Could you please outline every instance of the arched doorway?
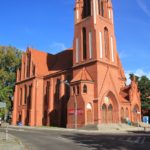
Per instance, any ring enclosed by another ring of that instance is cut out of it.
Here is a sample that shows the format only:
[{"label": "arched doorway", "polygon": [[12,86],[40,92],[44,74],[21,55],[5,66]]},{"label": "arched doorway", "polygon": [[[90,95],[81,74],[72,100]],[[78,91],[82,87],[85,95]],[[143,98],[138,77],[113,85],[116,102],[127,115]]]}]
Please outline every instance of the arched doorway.
[{"label": "arched doorway", "polygon": [[102,123],[107,123],[107,108],[105,104],[103,104],[102,109]]},{"label": "arched doorway", "polygon": [[140,109],[139,109],[138,105],[135,105],[132,112],[133,112],[133,122],[136,123],[140,121],[140,117],[139,112]]},{"label": "arched doorway", "polygon": [[129,112],[128,108],[126,108],[125,113],[126,120],[128,117],[129,119]]},{"label": "arched doorway", "polygon": [[101,122],[104,123],[118,123],[119,121],[118,105],[118,103],[116,99],[114,94],[112,92],[108,92],[104,97],[101,103]]},{"label": "arched doorway", "polygon": [[121,111],[121,121],[123,124],[124,120],[124,108],[122,106]]},{"label": "arched doorway", "polygon": [[93,124],[93,119],[92,106],[89,102],[86,107],[87,111],[87,124]]}]

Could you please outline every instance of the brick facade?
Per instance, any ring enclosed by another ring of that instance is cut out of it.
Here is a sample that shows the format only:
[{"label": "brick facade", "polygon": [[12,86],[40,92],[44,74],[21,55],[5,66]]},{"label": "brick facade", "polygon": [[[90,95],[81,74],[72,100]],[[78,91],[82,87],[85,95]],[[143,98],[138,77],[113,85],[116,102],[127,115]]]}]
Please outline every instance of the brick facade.
[{"label": "brick facade", "polygon": [[141,105],[140,96],[135,79],[132,79],[130,86],[125,85],[126,80],[124,72],[116,47],[116,42],[114,30],[112,4],[110,0],[76,0],[74,12],[75,14],[75,27],[73,48],[64,51],[55,55],[49,54],[30,48],[29,47],[24,55],[23,53],[21,66],[17,73],[17,79],[14,96],[14,102],[13,119],[12,124],[16,124],[18,121],[22,121],[23,125],[38,126],[56,126],[72,128],[75,127],[81,127],[90,124],[115,123],[119,123],[124,121],[124,119],[128,119],[133,122],[137,122],[141,120]]}]

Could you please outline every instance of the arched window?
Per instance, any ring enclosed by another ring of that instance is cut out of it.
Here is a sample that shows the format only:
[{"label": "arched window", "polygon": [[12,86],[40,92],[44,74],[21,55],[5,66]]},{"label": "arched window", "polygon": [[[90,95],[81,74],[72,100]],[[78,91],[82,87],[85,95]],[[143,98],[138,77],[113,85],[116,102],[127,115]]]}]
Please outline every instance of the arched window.
[{"label": "arched window", "polygon": [[86,47],[86,28],[84,28],[82,29],[83,43],[83,60],[86,60],[87,56]]},{"label": "arched window", "polygon": [[87,93],[87,86],[85,84],[83,87],[83,93]]},{"label": "arched window", "polygon": [[110,55],[109,48],[109,35],[107,27],[105,27],[104,30],[104,39],[105,53],[105,57],[109,59]]},{"label": "arched window", "polygon": [[82,18],[85,18],[91,15],[91,0],[84,0],[83,3],[83,9]]}]

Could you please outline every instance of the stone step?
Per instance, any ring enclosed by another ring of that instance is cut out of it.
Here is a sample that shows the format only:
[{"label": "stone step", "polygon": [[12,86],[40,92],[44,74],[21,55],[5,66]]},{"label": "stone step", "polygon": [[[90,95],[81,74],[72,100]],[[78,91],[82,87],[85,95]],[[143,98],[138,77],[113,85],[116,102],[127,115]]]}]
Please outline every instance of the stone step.
[{"label": "stone step", "polygon": [[81,128],[81,129],[90,130],[116,130],[129,129],[133,129],[134,127],[135,126],[126,125],[128,124],[124,124],[120,123],[122,124],[102,124],[96,125],[90,124],[92,125],[86,125],[86,126]]}]

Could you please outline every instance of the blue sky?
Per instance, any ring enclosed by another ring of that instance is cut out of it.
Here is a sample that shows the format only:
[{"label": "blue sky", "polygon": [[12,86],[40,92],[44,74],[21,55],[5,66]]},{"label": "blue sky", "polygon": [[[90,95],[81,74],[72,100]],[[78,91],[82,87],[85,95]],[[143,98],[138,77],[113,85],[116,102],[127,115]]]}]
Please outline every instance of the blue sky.
[{"label": "blue sky", "polygon": [[[23,50],[28,46],[51,53],[56,53],[63,49],[72,47],[74,28],[74,16],[73,10],[74,4],[74,0],[1,0],[0,19],[1,20],[0,27],[0,45],[11,45]],[[141,75],[145,74],[150,77],[150,0],[113,0],[114,13],[115,29],[116,36],[117,40],[117,48],[119,52],[124,68],[127,74],[130,72],[136,73],[137,75]]]}]

